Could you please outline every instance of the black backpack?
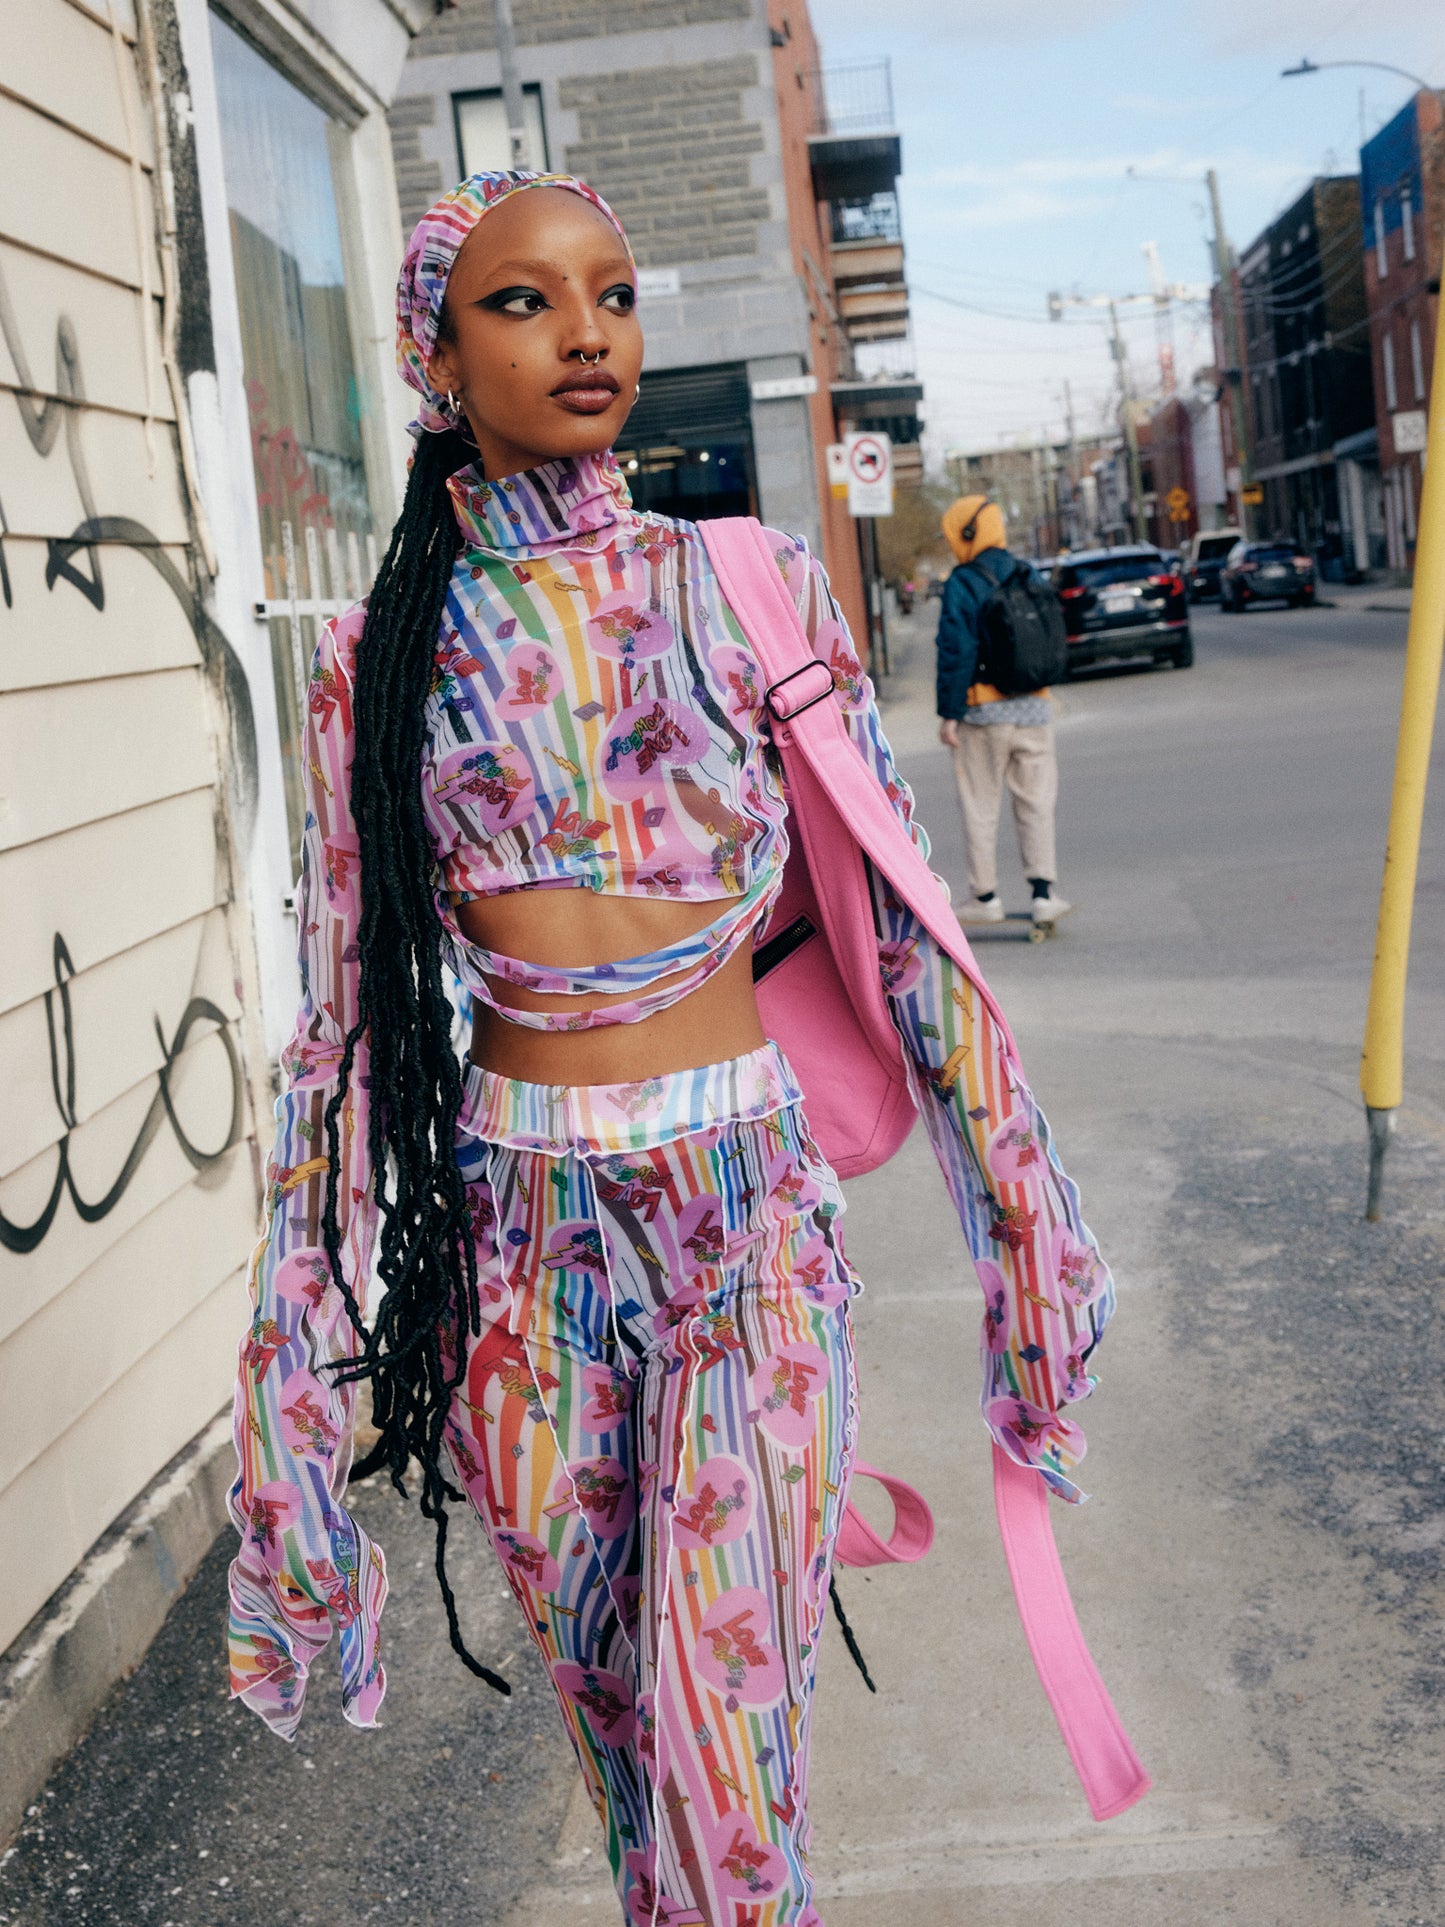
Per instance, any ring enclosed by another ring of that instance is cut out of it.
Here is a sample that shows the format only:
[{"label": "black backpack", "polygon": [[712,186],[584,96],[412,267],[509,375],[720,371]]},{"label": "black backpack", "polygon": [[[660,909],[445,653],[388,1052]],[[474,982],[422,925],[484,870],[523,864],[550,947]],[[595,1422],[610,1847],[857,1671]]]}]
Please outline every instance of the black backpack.
[{"label": "black backpack", "polygon": [[1065,625],[1057,595],[1028,564],[1001,551],[985,551],[1007,565],[1007,573],[996,575],[980,556],[974,562],[995,585],[980,609],[979,624],[980,645],[976,681],[991,685],[1006,697],[1029,694],[1065,679],[1067,654]]}]

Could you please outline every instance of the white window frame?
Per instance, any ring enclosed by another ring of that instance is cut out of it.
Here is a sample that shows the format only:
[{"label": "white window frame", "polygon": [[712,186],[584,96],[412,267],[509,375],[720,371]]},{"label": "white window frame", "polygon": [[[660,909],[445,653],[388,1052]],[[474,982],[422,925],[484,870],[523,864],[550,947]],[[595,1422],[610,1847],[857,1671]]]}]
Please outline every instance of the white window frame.
[{"label": "white window frame", "polygon": [[1404,531],[1406,544],[1415,543],[1417,536],[1416,510],[1412,461],[1407,460],[1397,471],[1401,478],[1403,497]]},{"label": "white window frame", "polygon": [[1388,276],[1388,255],[1386,239],[1384,204],[1383,197],[1377,197],[1374,204],[1374,237],[1377,277],[1382,280]]},{"label": "white window frame", "polygon": [[1416,250],[1412,184],[1407,181],[1402,185],[1400,193],[1402,224],[1403,259],[1410,262],[1415,258]]},{"label": "white window frame", "polygon": [[[295,923],[289,905],[296,865],[287,817],[269,633],[254,611],[266,590],[240,343],[240,330],[210,40],[210,0],[176,0],[183,52],[190,77],[217,364],[217,375],[192,377],[189,398],[203,483],[217,530],[220,571],[214,590],[215,614],[243,658],[256,717],[259,761],[258,826],[249,859],[247,882],[262,977],[261,1004],[268,1051],[274,1060],[294,1020],[297,996]],[[300,17],[275,0],[224,0],[219,11],[263,49],[274,66],[332,118],[333,166],[352,342],[361,396],[365,472],[380,542],[400,506],[408,449],[406,392],[395,376],[393,358],[395,278],[403,246],[385,105]]]},{"label": "white window frame", "polygon": [[1426,385],[1422,333],[1419,318],[1411,318],[1409,326],[1413,381],[1414,385],[1414,398],[1418,401],[1424,401],[1426,397]]},{"label": "white window frame", "polygon": [[1382,338],[1382,362],[1386,408],[1391,414],[1398,409],[1398,395],[1393,338],[1388,326]]}]

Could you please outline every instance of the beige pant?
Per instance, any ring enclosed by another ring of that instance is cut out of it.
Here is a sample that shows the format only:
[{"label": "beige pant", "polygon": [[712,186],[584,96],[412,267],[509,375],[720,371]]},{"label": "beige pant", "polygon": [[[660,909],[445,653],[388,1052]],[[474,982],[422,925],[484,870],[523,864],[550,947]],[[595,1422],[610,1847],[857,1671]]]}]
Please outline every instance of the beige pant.
[{"label": "beige pant", "polygon": [[1056,880],[1055,819],[1058,779],[1052,723],[1034,726],[960,724],[954,758],[954,770],[962,811],[970,884],[977,896],[997,889],[996,854],[1000,810],[1005,784],[1010,792],[1025,875]]}]

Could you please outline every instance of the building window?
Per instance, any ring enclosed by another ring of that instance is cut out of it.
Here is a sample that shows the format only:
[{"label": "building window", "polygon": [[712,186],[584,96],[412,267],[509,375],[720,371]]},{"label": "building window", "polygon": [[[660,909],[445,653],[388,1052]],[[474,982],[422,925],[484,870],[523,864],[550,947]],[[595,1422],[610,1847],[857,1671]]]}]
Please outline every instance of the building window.
[{"label": "building window", "polygon": [[1385,397],[1387,409],[1392,412],[1398,408],[1398,398],[1393,341],[1392,335],[1386,331],[1382,343],[1382,357]]},{"label": "building window", "polygon": [[366,480],[356,368],[350,332],[333,166],[345,133],[242,36],[213,12],[210,24],[262,547],[268,603],[294,605],[269,623],[292,838],[299,839],[303,813],[300,760],[304,689],[323,604],[342,605],[363,594],[376,568],[375,532]]},{"label": "building window", "polygon": [[[510,169],[512,162],[504,99],[500,88],[453,96],[453,104],[459,160],[463,179],[474,173]],[[532,83],[523,88],[523,122],[529,148],[525,165],[545,171],[549,165],[539,85]]]},{"label": "building window", "polygon": [[1407,182],[1401,188],[1401,205],[1403,257],[1406,262],[1415,259],[1415,236],[1412,191],[1411,185]]},{"label": "building window", "polygon": [[1414,545],[1417,535],[1416,511],[1413,478],[1413,464],[1408,460],[1399,468],[1403,494],[1404,531],[1407,544]]},{"label": "building window", "polygon": [[1417,401],[1423,401],[1426,396],[1426,382],[1421,328],[1419,320],[1415,318],[1410,321],[1410,339],[1414,396]]},{"label": "building window", "polygon": [[1383,198],[1377,198],[1374,205],[1374,238],[1377,276],[1381,279],[1386,278],[1388,271],[1388,260],[1386,244],[1385,217]]}]

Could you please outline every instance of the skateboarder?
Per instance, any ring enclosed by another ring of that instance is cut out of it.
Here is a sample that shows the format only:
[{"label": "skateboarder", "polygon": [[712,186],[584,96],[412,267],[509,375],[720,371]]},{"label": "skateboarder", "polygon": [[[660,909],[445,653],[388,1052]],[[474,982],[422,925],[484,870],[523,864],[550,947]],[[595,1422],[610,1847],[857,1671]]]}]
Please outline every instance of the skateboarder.
[{"label": "skateboarder", "polygon": [[1003,788],[1010,792],[1023,865],[1032,889],[1031,915],[1035,924],[1051,924],[1073,908],[1056,890],[1055,817],[1057,774],[1051,702],[1047,686],[1029,687],[1028,661],[1062,663],[1063,632],[1051,591],[1028,565],[1007,552],[1002,510],[985,496],[976,494],[958,498],[942,517],[942,530],[958,561],[946,584],[937,639],[937,698],[941,741],[952,750],[973,899],[957,908],[961,922],[1002,923],[1006,912],[997,891],[996,843]]}]

